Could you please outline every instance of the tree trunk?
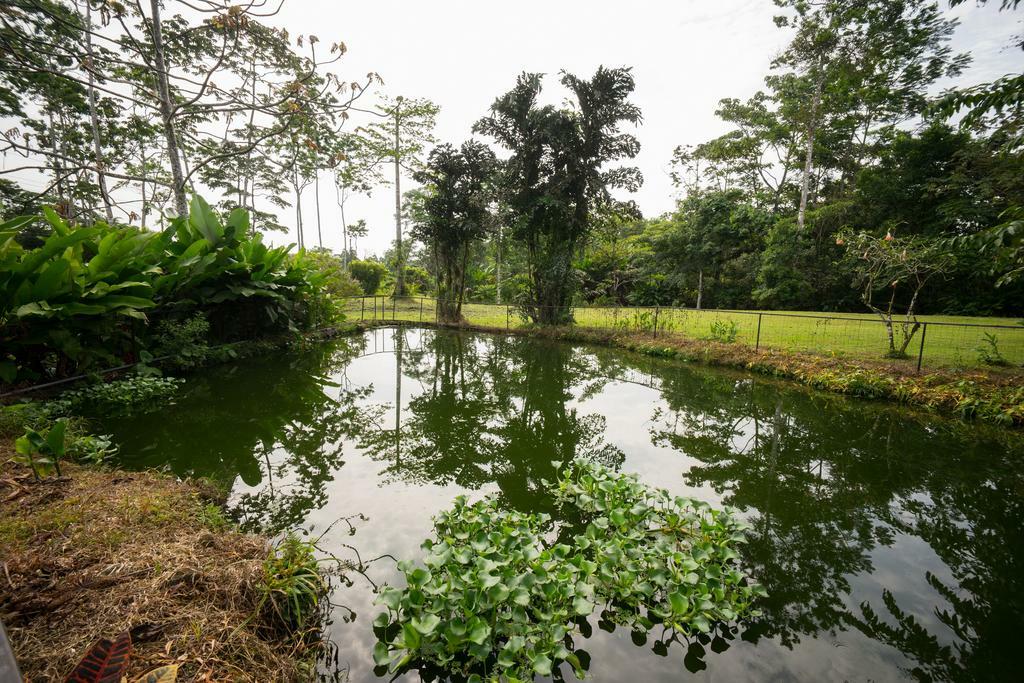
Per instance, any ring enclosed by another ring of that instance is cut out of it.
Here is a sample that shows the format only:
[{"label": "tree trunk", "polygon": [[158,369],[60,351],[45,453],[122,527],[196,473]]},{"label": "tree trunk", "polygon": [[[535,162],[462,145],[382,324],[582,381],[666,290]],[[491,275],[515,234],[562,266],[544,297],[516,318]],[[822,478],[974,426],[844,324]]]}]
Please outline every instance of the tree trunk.
[{"label": "tree trunk", "polygon": [[501,305],[502,301],[502,229],[499,225],[497,234],[496,267],[496,303]]},{"label": "tree trunk", "polygon": [[342,192],[340,184],[336,179],[335,185],[336,189],[336,201],[340,210],[343,238],[343,248],[342,261],[343,269],[347,270],[348,266],[349,247],[348,245],[347,226],[344,208],[344,201],[342,198]]},{"label": "tree trunk", "polygon": [[100,136],[96,99],[94,68],[95,64],[92,46],[91,1],[86,0],[86,29],[85,33],[87,54],[89,59],[88,78],[89,85],[88,94],[88,100],[95,161],[97,168],[97,181],[104,204],[105,212],[108,222],[113,222],[112,202],[107,188]]},{"label": "tree trunk", "polygon": [[818,123],[817,119],[822,93],[824,77],[823,71],[816,79],[814,96],[812,102],[811,114],[807,129],[804,167],[801,182],[801,192],[797,220],[798,231],[802,232],[804,228],[806,211],[808,200],[810,179],[813,168],[813,152]]},{"label": "tree trunk", "polygon": [[66,219],[69,213],[68,208],[70,203],[69,199],[66,195],[63,168],[59,153],[57,139],[57,129],[55,120],[53,114],[49,112],[48,116],[50,144],[53,159],[54,187],[57,193],[58,200],[58,204],[61,205]]},{"label": "tree trunk", "polygon": [[703,281],[703,271],[701,268],[699,271],[698,289],[696,305],[696,309],[701,311],[702,305]]},{"label": "tree trunk", "polygon": [[401,159],[400,152],[400,102],[396,104],[395,113],[394,144],[395,144],[394,159],[395,209],[396,231],[396,282],[394,296],[404,296],[405,292],[402,244],[401,215],[400,164]]},{"label": "tree trunk", "polygon": [[319,169],[315,170],[314,183],[314,188],[316,212],[318,243],[318,247],[322,249],[323,247],[322,236],[321,219],[319,190]]},{"label": "tree trunk", "polygon": [[296,197],[296,218],[297,240],[297,245],[300,250],[305,249],[303,233],[303,222],[301,206],[301,189],[298,172],[297,164],[293,170],[293,180]]},{"label": "tree trunk", "polygon": [[165,58],[160,13],[160,0],[151,0],[152,20],[151,28],[161,116],[172,178],[175,207],[179,216],[186,216],[188,211],[179,145],[174,125],[174,106],[171,99],[168,75],[168,69]]}]

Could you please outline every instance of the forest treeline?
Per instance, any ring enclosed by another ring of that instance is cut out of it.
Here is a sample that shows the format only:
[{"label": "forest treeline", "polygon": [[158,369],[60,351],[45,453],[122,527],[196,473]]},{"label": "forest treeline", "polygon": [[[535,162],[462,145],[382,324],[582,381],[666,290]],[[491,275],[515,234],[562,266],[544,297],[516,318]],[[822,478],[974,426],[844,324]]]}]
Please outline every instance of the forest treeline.
[{"label": "forest treeline", "polygon": [[[474,125],[465,142],[437,144],[432,131],[439,107],[427,99],[366,95],[381,84],[378,74],[343,75],[344,42],[290,33],[275,24],[277,9],[260,4],[228,6],[214,0],[120,3],[109,0],[11,0],[0,14],[0,114],[6,123],[0,145],[9,161],[0,180],[0,209],[6,217],[37,213],[47,204],[69,230],[101,224],[165,230],[173,216],[185,217],[191,192],[207,195],[224,215],[237,206],[250,212],[244,244],[260,232],[295,227],[299,247],[313,254],[326,233],[342,233],[341,255],[319,252],[312,257],[336,294],[434,292],[442,319],[459,319],[462,300],[516,303],[537,323],[568,323],[574,303],[867,311],[886,317],[923,312],[1018,315],[1024,312],[1022,75],[1014,74],[964,90],[942,92],[943,83],[964,73],[972,58],[951,49],[956,23],[940,5],[922,0],[777,0],[777,23],[792,39],[774,59],[760,91],[722,100],[716,112],[729,131],[714,139],[665,151],[680,198],[672,213],[645,218],[628,196],[644,182],[635,166],[642,113],[633,101],[634,75],[629,67],[599,67],[592,75],[523,73]],[[373,226],[344,216],[348,198],[386,185],[394,190],[396,225]],[[356,260],[355,242],[370,230],[395,230],[393,247],[382,256]],[[19,223],[15,239],[24,249],[40,248],[53,234],[53,220]],[[1016,13],[1018,1],[982,2],[970,11]],[[322,220],[322,201],[341,208],[341,226]],[[40,190],[18,184],[34,170],[47,182]],[[567,95],[560,105],[543,88],[554,84]],[[315,216],[303,216],[303,197],[311,194]],[[332,191],[321,197],[321,177],[331,178]],[[411,177],[419,187],[403,192],[401,182]],[[1005,48],[1022,53],[1024,37]]]},{"label": "forest treeline", "polygon": [[[560,111],[537,104],[540,76],[526,74],[473,129],[497,142],[500,156],[510,156],[492,171],[478,142],[439,148],[427,159],[421,195],[411,197],[410,214],[425,250],[411,259],[437,274],[440,297],[460,292],[447,282],[461,279],[469,299],[537,303],[557,311],[567,298],[605,304],[880,312],[1020,315],[1024,308],[1024,287],[1020,281],[1024,163],[1022,151],[1022,78],[1016,75],[966,90],[934,94],[942,79],[960,76],[972,58],[949,47],[956,25],[935,3],[912,0],[845,3],[782,1],[776,22],[795,31],[791,44],[774,60],[763,89],[746,98],[722,99],[716,113],[731,129],[720,137],[673,151],[672,176],[682,196],[674,213],[647,219],[612,189],[634,189],[642,181],[636,168],[608,169],[607,162],[636,156],[638,141],[619,127],[641,121],[626,97],[633,84],[629,69],[599,70],[589,83],[564,73],[561,80],[571,93],[570,108]],[[1001,9],[1012,12],[1017,3],[1005,1]],[[1024,40],[1006,48],[1020,53]]]}]

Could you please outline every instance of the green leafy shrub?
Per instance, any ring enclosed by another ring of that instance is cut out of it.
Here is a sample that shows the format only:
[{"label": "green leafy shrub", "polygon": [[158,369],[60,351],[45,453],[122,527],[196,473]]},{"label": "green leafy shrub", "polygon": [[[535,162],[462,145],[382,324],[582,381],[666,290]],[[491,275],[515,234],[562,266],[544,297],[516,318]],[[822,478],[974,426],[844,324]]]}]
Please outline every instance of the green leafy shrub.
[{"label": "green leafy shrub", "polygon": [[356,260],[349,263],[349,271],[354,279],[360,283],[364,294],[370,296],[377,293],[382,281],[388,276],[388,270],[383,264],[372,261],[362,261]]},{"label": "green leafy shrub", "polygon": [[600,608],[602,620],[643,632],[659,627],[686,635],[710,632],[716,625],[758,615],[752,601],[766,592],[742,571],[735,546],[745,541],[743,524],[732,511],[713,510],[706,504],[642,485],[634,476],[618,474],[592,462],[577,462],[551,488],[568,522],[555,525],[550,517],[503,510],[492,497],[470,505],[463,495],[456,499],[453,508],[435,518],[435,538],[424,541],[424,566],[400,562],[407,588],[383,587],[376,603],[388,608],[373,622],[379,639],[374,651],[375,664],[396,671],[413,664],[424,664],[470,680],[530,680],[534,675],[549,676],[558,662],[567,662],[581,678],[584,664],[567,644],[578,623]]},{"label": "green leafy shrub", "polygon": [[163,232],[150,232],[137,227],[97,222],[89,226],[68,225],[52,210],[44,209],[51,231],[41,246],[27,250],[14,238],[36,218],[24,216],[0,224],[0,382],[28,381],[66,376],[137,358],[140,350],[152,352],[153,334],[145,325],[150,314],[157,319],[187,319],[197,312],[205,313],[219,341],[247,338],[308,326],[312,299],[325,280],[312,261],[301,254],[292,256],[287,246],[269,248],[259,234],[250,235],[248,212],[237,208],[223,220],[198,196],[192,198],[189,216],[174,218]]},{"label": "green leafy shrub", "polygon": [[979,362],[986,365],[997,366],[1007,366],[1010,364],[1001,353],[998,347],[998,339],[994,334],[986,332],[984,335],[983,342],[976,348]]},{"label": "green leafy shrub", "polygon": [[169,319],[160,321],[156,326],[151,352],[154,357],[170,357],[171,364],[181,368],[192,368],[202,365],[207,359],[209,352],[208,335],[211,326],[203,313],[198,312],[185,319]]},{"label": "green leafy shrub", "polygon": [[75,461],[95,465],[104,465],[117,454],[118,449],[109,435],[95,435],[89,434],[81,435],[71,434],[67,446],[67,456]]},{"label": "green leafy shrub", "polygon": [[710,339],[716,341],[724,343],[733,343],[737,340],[738,334],[738,326],[736,322],[732,320],[716,320],[711,323],[710,330]]},{"label": "green leafy shrub", "polygon": [[404,266],[404,281],[408,295],[420,295],[428,293],[434,290],[435,284],[432,276],[426,269],[418,266]]}]

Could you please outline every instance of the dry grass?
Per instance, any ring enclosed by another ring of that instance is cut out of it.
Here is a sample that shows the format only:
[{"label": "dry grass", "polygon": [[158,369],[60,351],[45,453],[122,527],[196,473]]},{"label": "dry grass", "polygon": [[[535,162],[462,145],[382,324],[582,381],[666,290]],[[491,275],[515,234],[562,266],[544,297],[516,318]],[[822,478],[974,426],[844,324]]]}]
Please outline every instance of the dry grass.
[{"label": "dry grass", "polygon": [[64,479],[34,483],[28,470],[10,462],[10,443],[0,443],[0,571],[0,618],[5,624],[23,674],[29,681],[60,680],[95,640],[133,630],[134,649],[129,680],[159,665],[180,663],[179,681],[289,681],[301,679],[302,647],[282,641],[253,617],[259,606],[259,585],[268,548],[267,540],[228,529],[205,498],[211,494],[198,485],[155,474],[106,471],[66,465]]}]

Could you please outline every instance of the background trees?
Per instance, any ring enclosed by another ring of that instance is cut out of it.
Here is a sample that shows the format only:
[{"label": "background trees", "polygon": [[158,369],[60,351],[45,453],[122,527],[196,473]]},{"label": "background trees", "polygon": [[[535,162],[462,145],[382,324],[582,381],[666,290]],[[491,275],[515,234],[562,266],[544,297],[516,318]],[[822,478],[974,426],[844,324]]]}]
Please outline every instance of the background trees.
[{"label": "background trees", "polygon": [[461,308],[463,300],[470,246],[484,236],[490,226],[491,218],[489,208],[492,199],[491,186],[497,166],[495,155],[485,144],[470,140],[457,149],[449,144],[436,147],[429,155],[425,169],[416,174],[416,180],[426,187],[420,210],[421,217],[414,226],[414,235],[425,243],[432,254],[437,282],[437,319],[441,321],[461,321]]},{"label": "background trees", "polygon": [[[19,121],[16,127],[5,129],[0,150],[22,156],[24,163],[3,170],[5,175],[37,169],[53,180],[41,194],[46,201],[54,199],[64,217],[87,221],[98,214],[124,219],[147,215],[168,201],[178,215],[187,213],[186,194],[199,182],[223,193],[231,203],[254,209],[258,199],[265,208],[287,206],[282,178],[294,179],[326,165],[336,134],[356,99],[379,77],[372,72],[360,81],[343,80],[329,69],[346,51],[340,41],[321,48],[317,36],[290,37],[287,31],[264,23],[276,13],[259,5],[227,7],[215,1],[122,4],[100,0],[16,0],[0,18],[0,44],[6,56],[0,74],[0,115]],[[271,215],[263,227],[279,227]]]}]

